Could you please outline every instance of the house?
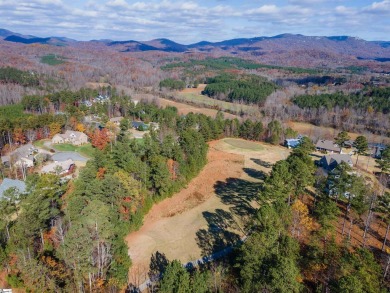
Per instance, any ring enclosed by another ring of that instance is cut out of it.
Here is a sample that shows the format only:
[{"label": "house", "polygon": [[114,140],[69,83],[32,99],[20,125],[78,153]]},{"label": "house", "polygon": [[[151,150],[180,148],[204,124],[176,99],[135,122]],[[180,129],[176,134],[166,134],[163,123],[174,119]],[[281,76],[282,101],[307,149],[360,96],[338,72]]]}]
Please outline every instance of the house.
[{"label": "house", "polygon": [[82,105],[83,104],[87,107],[91,107],[92,106],[92,102],[88,100],[84,100],[86,101],[82,101]]},{"label": "house", "polygon": [[96,104],[97,103],[103,104],[109,102],[110,100],[109,96],[105,95],[100,95],[100,94],[93,100]]},{"label": "house", "polygon": [[320,166],[329,171],[331,171],[337,167],[341,162],[345,162],[347,164],[352,167],[353,165],[351,156],[347,154],[333,154],[329,155],[326,155],[321,158],[319,164],[321,165]]},{"label": "house", "polygon": [[344,142],[344,144],[345,148],[353,148],[354,144],[354,141],[352,140],[348,140]]},{"label": "house", "polygon": [[384,144],[380,143],[368,143],[368,149],[369,149],[371,154],[376,158],[380,158],[381,156],[382,151],[388,147]]},{"label": "house", "polygon": [[141,121],[132,121],[132,127],[138,130],[144,131],[149,129],[149,126],[143,122]]},{"label": "house", "polygon": [[0,199],[1,199],[5,191],[11,188],[15,188],[21,193],[25,193],[26,191],[26,186],[25,182],[19,180],[15,180],[7,178],[6,177],[0,185]]},{"label": "house", "polygon": [[118,117],[114,117],[108,120],[118,126],[120,125],[120,123],[124,118],[120,116]]},{"label": "house", "polygon": [[10,166],[12,165],[20,167],[25,167],[29,168],[34,166],[34,155],[38,153],[38,149],[34,147],[31,143],[28,143],[28,144],[20,146],[20,147],[10,153],[6,156],[2,156],[1,160],[4,165],[6,166]]},{"label": "house", "polygon": [[301,140],[303,137],[302,135],[298,135],[297,138],[293,139],[285,139],[284,145],[289,148],[289,149],[298,147],[301,141]]},{"label": "house", "polygon": [[337,153],[340,154],[341,152],[341,148],[336,144],[332,141],[328,140],[319,140],[316,145],[316,150],[318,151],[322,151],[333,154],[333,153]]},{"label": "house", "polygon": [[73,160],[71,159],[67,159],[69,160],[61,161],[55,161],[51,163],[46,165],[41,169],[41,173],[45,173],[48,174],[48,173],[60,175],[66,174],[72,172],[75,165]]},{"label": "house", "polygon": [[70,143],[74,145],[80,145],[88,143],[88,139],[87,135],[81,132],[77,131],[72,131],[68,130],[63,134],[57,134],[52,138],[52,142],[53,144]]}]

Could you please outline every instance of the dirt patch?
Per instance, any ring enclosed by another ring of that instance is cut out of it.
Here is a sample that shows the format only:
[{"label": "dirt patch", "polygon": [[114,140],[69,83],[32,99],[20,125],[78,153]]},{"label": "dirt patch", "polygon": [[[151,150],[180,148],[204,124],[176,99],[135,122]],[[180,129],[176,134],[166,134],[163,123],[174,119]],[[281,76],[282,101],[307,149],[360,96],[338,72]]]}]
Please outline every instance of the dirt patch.
[{"label": "dirt patch", "polygon": [[[301,134],[317,138],[328,139],[333,140],[336,135],[341,131],[330,127],[316,126],[308,123],[298,122],[289,122],[288,125],[290,127]],[[353,141],[357,136],[361,135],[365,135],[370,142],[376,142],[380,143],[384,142],[386,143],[390,143],[390,138],[382,136],[372,134],[366,135],[368,134],[360,134],[351,132],[347,132]]]},{"label": "dirt patch", "polygon": [[[157,105],[161,107],[172,106],[177,108],[178,109],[178,113],[182,115],[186,115],[191,112],[194,113],[202,114],[215,118],[217,113],[218,113],[218,110],[192,106],[193,105],[187,105],[187,104],[174,101],[157,97],[150,94],[133,94],[132,97],[136,100],[145,100],[147,101],[156,103]],[[229,113],[224,112],[224,117],[230,119],[239,118],[241,118],[237,116]]]},{"label": "dirt patch", "polygon": [[106,87],[106,88],[112,86],[108,83],[104,83],[92,82],[88,82],[84,85],[88,88],[97,89],[101,88]]},{"label": "dirt patch", "polygon": [[179,92],[182,93],[190,93],[201,94],[201,93],[205,88],[208,85],[206,84],[199,84],[197,88],[186,88],[183,90]]}]

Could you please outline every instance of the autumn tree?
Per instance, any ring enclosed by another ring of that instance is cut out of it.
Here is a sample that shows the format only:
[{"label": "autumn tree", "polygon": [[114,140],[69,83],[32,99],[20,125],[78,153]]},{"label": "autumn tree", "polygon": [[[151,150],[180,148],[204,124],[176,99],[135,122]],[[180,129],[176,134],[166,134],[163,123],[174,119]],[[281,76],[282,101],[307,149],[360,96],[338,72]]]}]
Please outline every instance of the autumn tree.
[{"label": "autumn tree", "polygon": [[26,142],[26,137],[22,129],[23,128],[15,128],[13,132],[13,139],[14,143],[21,144],[25,144]]},{"label": "autumn tree", "polygon": [[307,205],[305,205],[302,201],[298,199],[293,203],[291,207],[292,211],[292,221],[291,232],[292,236],[297,238],[298,239],[299,239],[301,235],[308,231],[310,232],[313,228],[313,221],[311,217],[309,215],[309,211]]},{"label": "autumn tree", "polygon": [[59,123],[55,122],[49,124],[50,134],[50,138],[55,137],[53,136],[61,132],[61,125]]},{"label": "autumn tree", "polygon": [[109,138],[108,131],[107,129],[101,129],[103,130],[96,129],[92,135],[91,136],[91,145],[100,150],[103,150],[106,146],[110,140]]}]

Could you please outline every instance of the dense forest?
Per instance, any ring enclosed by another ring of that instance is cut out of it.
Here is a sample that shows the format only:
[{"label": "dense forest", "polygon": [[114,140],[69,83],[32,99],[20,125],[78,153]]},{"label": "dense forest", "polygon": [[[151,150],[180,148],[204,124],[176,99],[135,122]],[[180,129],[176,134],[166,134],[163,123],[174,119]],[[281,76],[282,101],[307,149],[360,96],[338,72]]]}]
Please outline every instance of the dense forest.
[{"label": "dense forest", "polygon": [[267,97],[277,88],[276,85],[269,81],[265,78],[253,75],[239,76],[235,76],[227,74],[223,74],[212,78],[208,78],[206,82],[207,85],[202,94],[221,100],[227,100],[231,102],[236,101],[243,101],[249,104],[256,104],[263,105]]},{"label": "dense forest", "polygon": [[293,99],[294,103],[301,108],[314,108],[318,109],[322,107],[330,110],[336,107],[360,109],[373,112],[380,112],[387,115],[390,111],[390,88],[373,88],[373,89],[355,94],[347,95],[343,93],[312,95],[305,95],[299,96]]},{"label": "dense forest", "polygon": [[[94,159],[89,161],[76,181],[66,184],[54,175],[32,176],[28,178],[28,196],[22,196],[11,190],[1,202],[3,212],[1,222],[2,235],[1,246],[1,263],[11,270],[7,281],[14,287],[25,287],[38,292],[51,291],[84,291],[83,287],[98,291],[104,287],[120,288],[126,284],[128,269],[130,265],[126,246],[123,241],[123,236],[142,223],[142,217],[154,201],[160,200],[176,191],[197,174],[206,161],[207,146],[202,135],[193,129],[195,120],[189,121],[180,119],[174,109],[159,110],[151,107],[148,113],[157,121],[164,120],[166,133],[158,138],[155,133],[146,138],[141,146],[133,140],[128,140],[123,132],[119,133],[117,143],[110,149],[95,150]],[[10,216],[16,213],[17,217],[11,221]],[[122,124],[123,131],[129,126]]]},{"label": "dense forest", "polygon": [[180,80],[171,79],[169,78],[170,79],[165,79],[163,80],[159,83],[160,89],[163,88],[167,88],[173,90],[183,90],[186,86],[185,82],[184,82]]},{"label": "dense forest", "polygon": [[198,60],[192,59],[187,62],[176,62],[168,63],[160,68],[165,71],[170,70],[177,68],[184,68],[187,70],[193,70],[198,71],[217,70],[242,69],[250,70],[259,69],[263,68],[266,69],[277,69],[299,74],[302,73],[307,73],[314,74],[319,72],[314,69],[310,69],[295,67],[287,67],[268,65],[264,64],[260,64],[254,61],[239,58],[231,57],[221,57],[217,58],[206,58],[203,60]]},{"label": "dense forest", "polygon": [[0,68],[0,82],[9,83],[15,83],[24,86],[38,86],[39,84],[39,78],[37,77],[37,73],[19,70],[15,68],[9,67],[2,67],[4,68]]}]

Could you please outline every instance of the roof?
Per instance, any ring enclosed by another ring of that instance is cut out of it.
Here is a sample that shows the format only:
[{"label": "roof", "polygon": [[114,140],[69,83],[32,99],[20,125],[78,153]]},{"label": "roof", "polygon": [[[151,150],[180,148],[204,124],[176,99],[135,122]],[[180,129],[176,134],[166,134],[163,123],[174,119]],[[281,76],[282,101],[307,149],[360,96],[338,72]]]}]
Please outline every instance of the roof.
[{"label": "roof", "polygon": [[351,156],[347,154],[329,154],[331,155],[326,155],[322,158],[325,158],[326,161],[328,166],[329,166],[332,164],[337,163],[337,165],[343,162],[348,163],[346,164],[351,165],[353,164]]},{"label": "roof", "polygon": [[147,128],[148,128],[148,125],[141,121],[132,121],[132,126],[135,128],[137,128],[141,126]]},{"label": "roof", "polygon": [[73,164],[74,166],[74,161],[70,159],[67,160],[58,162],[59,161],[56,161],[47,165],[42,168],[41,172],[44,173],[56,173],[59,167],[62,171],[68,171]]},{"label": "roof", "polygon": [[56,134],[65,139],[71,139],[69,138],[75,139],[79,139],[83,136],[85,136],[87,135],[82,132],[76,131],[66,130],[64,134]]},{"label": "roof", "polygon": [[300,143],[300,139],[287,139],[285,140],[287,145],[288,146],[294,148],[298,146]]},{"label": "roof", "polygon": [[341,150],[341,148],[336,144],[332,141],[328,140],[319,140],[316,145],[316,148],[328,150],[333,151],[340,152]]},{"label": "roof", "polygon": [[387,146],[385,144],[381,143],[368,143],[368,147],[370,148],[374,148],[385,149]]},{"label": "roof", "polygon": [[111,122],[119,122],[124,118],[121,116],[119,117],[114,117],[109,120]]},{"label": "roof", "polygon": [[[20,146],[20,147],[10,153],[9,156],[16,156],[18,160],[19,159],[23,157],[23,158],[27,158],[31,156],[32,156],[34,151],[37,151],[37,148],[30,143],[28,143],[28,144]],[[32,157],[31,158],[32,160]]]},{"label": "roof", "polygon": [[18,192],[24,193],[26,190],[26,186],[25,182],[19,180],[15,180],[7,178],[6,177],[0,185],[0,198],[2,197],[4,192],[10,188],[14,187],[18,189],[20,191]]}]

